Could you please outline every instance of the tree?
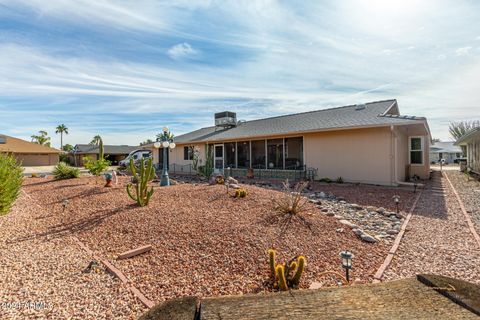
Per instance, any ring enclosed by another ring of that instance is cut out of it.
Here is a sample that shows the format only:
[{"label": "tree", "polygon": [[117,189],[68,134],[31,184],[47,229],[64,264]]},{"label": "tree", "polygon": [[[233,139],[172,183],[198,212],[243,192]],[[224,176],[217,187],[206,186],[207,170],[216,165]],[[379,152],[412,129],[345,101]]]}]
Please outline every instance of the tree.
[{"label": "tree", "polygon": [[63,134],[68,134],[68,127],[67,127],[63,124],[56,126],[56,130],[55,133],[58,134],[60,133],[61,137],[61,150],[63,150]]},{"label": "tree", "polygon": [[434,143],[440,142],[442,141],[438,138],[433,138],[432,141]]},{"label": "tree", "polygon": [[89,144],[94,145],[99,145],[101,140],[102,140],[101,136],[99,135],[95,135]]},{"label": "tree", "polygon": [[32,140],[32,142],[42,145],[50,147],[50,137],[48,137],[48,133],[45,131],[41,130],[38,135],[33,135],[31,136]]},{"label": "tree", "polygon": [[74,147],[70,144],[65,144],[62,149],[64,151],[69,152],[73,151]]},{"label": "tree", "polygon": [[147,140],[140,143],[140,146],[146,145],[155,142],[153,140],[149,139],[147,139]]},{"label": "tree", "polygon": [[480,127],[480,120],[473,120],[471,121],[465,121],[451,122],[449,126],[449,131],[452,137],[456,140],[457,140],[464,135],[474,129],[478,127]]},{"label": "tree", "polygon": [[103,141],[100,135],[95,135],[90,143],[92,145],[96,145],[99,147],[99,151],[98,158],[99,160],[103,160],[104,158],[104,148]]}]

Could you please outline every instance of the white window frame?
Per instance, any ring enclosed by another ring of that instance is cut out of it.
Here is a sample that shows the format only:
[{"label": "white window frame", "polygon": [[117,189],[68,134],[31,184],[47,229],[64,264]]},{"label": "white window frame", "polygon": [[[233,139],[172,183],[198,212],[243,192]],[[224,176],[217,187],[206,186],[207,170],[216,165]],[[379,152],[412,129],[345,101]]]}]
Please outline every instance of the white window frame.
[{"label": "white window frame", "polygon": [[[424,164],[425,152],[424,141],[424,137],[422,136],[409,136],[408,142],[409,148],[408,146],[409,164],[412,166],[423,166]],[[421,163],[412,163],[411,160],[411,152],[414,151],[413,152],[418,151],[416,152],[420,151],[422,152]],[[421,142],[421,149],[419,150],[412,150],[411,148],[412,145],[411,142],[412,139],[416,139],[419,138]]]}]

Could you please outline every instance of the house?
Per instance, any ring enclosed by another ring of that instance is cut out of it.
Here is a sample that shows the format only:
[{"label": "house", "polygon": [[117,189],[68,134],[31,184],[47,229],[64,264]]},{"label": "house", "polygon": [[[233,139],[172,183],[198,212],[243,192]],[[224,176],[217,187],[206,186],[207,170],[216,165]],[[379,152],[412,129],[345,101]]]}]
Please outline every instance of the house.
[{"label": "house", "polygon": [[[169,150],[168,157],[169,167],[183,166],[192,164],[194,150],[198,150],[200,165],[205,164],[207,145],[211,147],[216,172],[220,172],[230,167],[233,176],[245,175],[248,168],[253,168],[255,176],[273,173],[280,175],[282,171],[299,171],[316,172],[316,179],[327,177],[334,180],[341,176],[344,181],[386,185],[396,185],[416,175],[423,179],[429,178],[429,156],[428,152],[431,138],[426,118],[400,115],[397,100],[388,100],[294,114],[249,121],[237,121],[235,112],[226,112],[216,113],[214,126],[199,129],[179,136],[175,138],[176,148]],[[151,144],[144,147],[152,149],[154,162],[162,163],[162,149],[156,150]]]},{"label": "house", "polygon": [[18,163],[20,163],[24,166],[47,166],[56,165],[59,161],[59,154],[63,151],[46,146],[16,138],[5,135],[0,135],[0,153],[7,153],[11,154],[16,158]]},{"label": "house", "polygon": [[[94,160],[98,160],[99,146],[90,144],[76,144],[73,150],[70,154],[70,162],[77,166],[84,166],[83,158],[88,157]],[[120,161],[126,158],[130,152],[140,149],[138,146],[118,145],[104,145],[104,157],[111,162],[112,165],[117,165],[119,161]]]},{"label": "house", "polygon": [[474,129],[464,135],[457,140],[455,144],[459,146],[466,148],[467,166],[480,175],[480,127],[475,129]]},{"label": "house", "polygon": [[430,146],[430,152],[429,156],[431,163],[436,163],[443,159],[444,159],[446,163],[454,163],[455,161],[463,156],[463,152],[461,147],[457,146],[454,141],[449,141],[447,142],[436,142]]}]

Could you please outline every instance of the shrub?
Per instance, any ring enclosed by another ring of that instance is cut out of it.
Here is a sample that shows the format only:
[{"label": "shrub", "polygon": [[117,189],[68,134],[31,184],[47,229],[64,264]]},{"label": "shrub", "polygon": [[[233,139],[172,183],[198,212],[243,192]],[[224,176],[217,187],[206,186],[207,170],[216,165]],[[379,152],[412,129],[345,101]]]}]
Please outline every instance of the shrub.
[{"label": "shrub", "polygon": [[52,173],[53,173],[55,179],[59,180],[63,179],[67,179],[78,178],[80,175],[80,170],[77,168],[72,167],[63,162],[59,162],[55,167]]},{"label": "shrub", "polygon": [[283,214],[290,215],[296,215],[306,210],[306,204],[308,203],[308,199],[301,195],[303,191],[307,186],[309,182],[299,182],[292,188],[287,179],[283,184],[283,192],[282,196],[278,199],[274,199],[274,209],[279,212]]},{"label": "shrub", "polygon": [[[154,179],[154,171],[153,167],[152,158],[150,157],[145,165],[145,159],[143,158],[141,159],[139,172],[138,173],[133,160],[134,159],[130,159],[130,169],[133,175],[131,183],[128,183],[126,187],[127,193],[132,200],[136,201],[139,206],[144,206],[148,205],[150,199],[154,191],[153,187],[148,188],[148,182]],[[131,190],[134,186],[135,196]]]},{"label": "shrub", "polygon": [[342,177],[340,176],[336,179],[336,183],[340,183],[340,184],[344,183],[344,181]]},{"label": "shrub", "polygon": [[6,215],[17,198],[19,194],[22,182],[22,169],[18,163],[17,165],[15,158],[10,155],[0,154],[0,215]]},{"label": "shrub", "polygon": [[207,144],[205,147],[205,152],[206,158],[205,165],[204,165],[198,167],[198,171],[199,173],[207,178],[210,178],[214,171],[214,169],[213,148],[212,148]]},{"label": "shrub", "polygon": [[268,250],[270,271],[274,284],[274,288],[277,288],[283,291],[286,291],[290,288],[298,288],[302,275],[305,269],[306,263],[306,258],[303,256],[294,257],[287,262],[283,264],[276,264],[276,251],[272,249]]},{"label": "shrub", "polygon": [[329,178],[327,177],[323,177],[325,178],[321,178],[319,181],[321,182],[330,183],[333,181]]},{"label": "shrub", "polygon": [[104,159],[94,160],[93,161],[90,157],[86,157],[84,158],[83,159],[85,164],[85,168],[93,175],[96,176],[100,176],[110,165],[110,161]]},{"label": "shrub", "polygon": [[215,177],[215,183],[218,184],[223,185],[225,182],[225,180],[223,176],[221,175],[219,175]]},{"label": "shrub", "polygon": [[60,154],[59,158],[61,163],[62,162],[63,162],[69,165],[71,165],[70,158],[68,154],[62,153],[64,154]]}]

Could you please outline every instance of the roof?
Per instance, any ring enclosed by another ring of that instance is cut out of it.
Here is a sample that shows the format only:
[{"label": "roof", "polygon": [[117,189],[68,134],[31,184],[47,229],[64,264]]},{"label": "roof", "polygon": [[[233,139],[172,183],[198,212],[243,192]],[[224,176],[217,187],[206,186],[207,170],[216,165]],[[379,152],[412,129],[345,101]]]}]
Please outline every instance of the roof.
[{"label": "roof", "polygon": [[298,133],[340,129],[351,129],[361,127],[367,127],[386,126],[410,123],[426,123],[426,119],[422,117],[403,116],[399,115],[397,101],[394,99],[382,101],[372,102],[361,105],[353,105],[307,112],[255,120],[240,123],[235,127],[227,129],[219,129],[214,126],[204,128],[185,134],[176,137],[174,142],[180,143],[223,141],[234,139]]},{"label": "roof", "polygon": [[[57,149],[35,143],[5,135],[0,134],[1,141],[0,146],[0,152],[19,153],[26,153],[33,154],[37,153],[40,154],[51,153],[49,154],[56,153],[54,154],[63,152]],[[2,142],[5,140],[5,143]]]},{"label": "roof", "polygon": [[[128,154],[136,150],[141,148],[137,146],[119,145],[104,145],[104,153],[107,154]],[[74,149],[75,153],[86,154],[98,154],[99,152],[99,146],[95,145],[87,144],[77,144]]]},{"label": "roof", "polygon": [[461,147],[457,146],[456,146],[454,141],[449,141],[447,142],[436,142],[430,146],[430,152],[435,153],[462,153],[462,151]]},{"label": "roof", "polygon": [[458,139],[455,143],[457,145],[465,144],[478,135],[479,140],[480,138],[480,127],[478,127],[468,132]]}]

